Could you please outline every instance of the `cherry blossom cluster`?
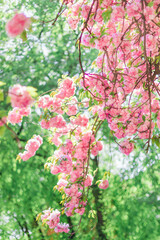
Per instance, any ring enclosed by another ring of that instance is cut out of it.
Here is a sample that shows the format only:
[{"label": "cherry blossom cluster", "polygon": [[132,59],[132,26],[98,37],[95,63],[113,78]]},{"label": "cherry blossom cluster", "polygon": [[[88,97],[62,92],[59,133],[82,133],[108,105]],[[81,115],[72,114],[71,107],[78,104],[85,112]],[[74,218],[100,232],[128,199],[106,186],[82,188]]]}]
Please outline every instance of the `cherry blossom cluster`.
[{"label": "cherry blossom cluster", "polygon": [[11,99],[11,104],[13,108],[13,110],[9,112],[8,117],[8,121],[13,124],[20,123],[22,120],[23,116],[28,116],[31,112],[30,105],[32,104],[33,100],[33,99],[25,86],[21,86],[20,84],[15,84],[9,91],[9,95]]},{"label": "cherry blossom cluster", "polygon": [[26,161],[30,158],[36,154],[36,152],[42,144],[43,143],[43,139],[38,135],[34,135],[27,143],[25,147],[25,151],[23,153],[19,153],[18,158],[23,159],[21,160]]},{"label": "cherry blossom cluster", "polygon": [[[76,78],[63,78],[61,81],[57,90],[53,91],[50,95],[41,96],[38,101],[38,106],[43,113],[44,118],[41,121],[41,127],[50,131],[51,135],[50,139],[58,148],[54,153],[54,155],[50,157],[44,167],[49,169],[53,175],[59,174],[59,180],[57,184],[54,188],[58,190],[62,194],[63,198],[61,203],[62,205],[61,213],[70,216],[76,213],[80,215],[83,215],[85,211],[85,207],[87,203],[87,193],[93,181],[93,176],[90,172],[90,155],[95,156],[104,148],[101,142],[96,140],[96,131],[100,123],[100,121],[91,113],[87,116],[84,110],[88,108],[89,99],[87,98],[80,99],[80,95],[76,97],[75,93],[80,83],[76,84],[77,80]],[[109,188],[104,179],[100,185],[98,186],[103,189]],[[67,90],[66,82],[71,87],[71,91]],[[83,111],[84,113],[80,115],[76,113]],[[61,136],[65,136],[65,140],[61,140]],[[45,221],[42,214],[42,221]],[[61,87],[65,85],[65,89]],[[73,110],[75,106],[76,111]]]},{"label": "cherry blossom cluster", "polygon": [[[63,196],[61,212],[65,213],[67,216],[71,216],[76,213],[80,215],[83,215],[85,211],[85,207],[87,203],[87,192],[93,181],[93,176],[89,173],[91,170],[89,166],[90,159],[90,155],[95,156],[103,149],[102,143],[96,139],[96,131],[100,121],[91,113],[87,116],[86,112],[80,115],[76,113],[88,109],[89,103],[89,99],[85,98],[81,101],[75,94],[79,84],[76,84],[77,80],[76,78],[65,78],[60,81],[58,89],[48,95],[41,96],[36,103],[36,105],[42,113],[42,118],[40,122],[41,128],[49,131],[51,142],[55,144],[58,148],[55,152],[54,155],[49,158],[45,166],[50,169],[52,175],[59,174],[59,181],[55,187]],[[9,91],[9,95],[11,99],[11,104],[14,109],[8,113],[8,121],[12,123],[12,124],[21,122],[23,116],[28,116],[31,112],[30,108],[33,102],[33,99],[27,89],[27,87],[16,84]],[[55,232],[61,232],[63,231],[67,233],[69,230],[67,224],[59,223],[59,218],[61,213],[58,210],[52,211],[47,210],[48,215],[42,216],[42,221],[52,229],[53,227]],[[35,135],[27,142],[24,153],[19,153],[18,158],[26,161],[36,154],[43,141],[39,135]],[[98,187],[105,189],[109,186],[102,182]],[[65,140],[62,141],[61,136],[66,136]]]},{"label": "cherry blossom cluster", "polygon": [[48,225],[50,229],[55,229],[53,230],[57,233],[62,232],[68,233],[69,231],[69,224],[63,223],[59,223],[60,221],[60,213],[57,209],[55,210],[50,209],[43,211],[43,214],[41,216],[41,220]]},{"label": "cherry blossom cluster", "polygon": [[148,146],[154,130],[155,126],[160,126],[160,119],[159,115],[160,109],[159,100],[160,86],[158,80],[158,76],[160,73],[159,59],[160,53],[160,24],[160,5],[158,0],[150,1],[139,0],[127,1],[105,0],[101,1],[97,0],[89,1],[84,1],[80,0],[67,3],[67,9],[64,14],[71,28],[75,30],[81,28],[79,40],[79,49],[83,46],[99,50],[98,56],[92,64],[94,69],[95,73],[89,73],[85,72],[80,58],[80,63],[83,74],[81,85],[90,93],[92,98],[96,99],[97,103],[92,108],[93,114],[97,113],[100,119],[107,119],[111,130],[115,136],[120,139],[128,137],[127,139],[120,143],[120,151],[127,155],[135,148],[132,140],[137,134],[140,139],[147,139]]}]

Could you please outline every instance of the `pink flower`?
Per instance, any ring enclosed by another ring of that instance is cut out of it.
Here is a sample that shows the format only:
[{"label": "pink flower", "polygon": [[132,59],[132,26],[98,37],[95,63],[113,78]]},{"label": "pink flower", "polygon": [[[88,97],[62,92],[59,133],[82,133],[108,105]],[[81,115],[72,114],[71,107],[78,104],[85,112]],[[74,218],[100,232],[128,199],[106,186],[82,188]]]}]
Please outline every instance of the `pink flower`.
[{"label": "pink flower", "polygon": [[53,164],[51,167],[51,172],[53,175],[57,174],[61,172],[60,167]]},{"label": "pink flower", "polygon": [[90,9],[90,6],[86,5],[85,4],[82,8],[82,10],[81,14],[83,18],[87,19]]},{"label": "pink flower", "polygon": [[101,4],[101,8],[102,7],[106,9],[113,3],[113,0],[103,0]]},{"label": "pink flower", "polygon": [[71,28],[74,30],[76,29],[79,21],[78,19],[74,19],[70,17],[69,19],[68,17],[68,22]]},{"label": "pink flower", "polygon": [[33,138],[38,141],[39,141],[40,145],[43,143],[43,140],[41,136],[39,135],[34,135]]},{"label": "pink flower", "polygon": [[113,9],[112,13],[111,17],[112,16],[113,21],[118,21],[122,19],[123,19],[123,18],[125,14],[124,7],[120,6],[115,6],[117,7]]},{"label": "pink flower", "polygon": [[83,116],[81,116],[79,115],[78,117],[71,121],[71,123],[77,125],[85,127],[87,127],[88,121],[89,121],[87,117]]},{"label": "pink flower", "polygon": [[59,134],[55,133],[54,137],[50,140],[57,146],[59,146],[62,142],[59,138]]},{"label": "pink flower", "polygon": [[76,184],[72,184],[74,185],[70,185],[72,186],[64,189],[64,190],[66,194],[73,197],[73,196],[77,196],[79,192],[78,191],[78,185]]},{"label": "pink flower", "polygon": [[102,142],[98,141],[97,141],[96,145],[99,152],[100,151],[103,149],[103,145]]},{"label": "pink flower", "polygon": [[79,15],[81,5],[79,3],[76,3],[72,6],[72,10],[73,16],[78,16],[78,13]]},{"label": "pink flower", "polygon": [[59,92],[56,96],[56,97],[61,99],[68,98],[74,95],[75,91],[75,88],[73,84],[73,80],[69,78],[67,78],[61,83],[60,87]]},{"label": "pink flower", "polygon": [[25,86],[21,86],[20,84],[17,84],[13,86],[9,91],[9,95],[11,98],[11,103],[12,107],[25,108],[29,106],[32,102],[33,100],[30,94],[27,90]]},{"label": "pink flower", "polygon": [[63,232],[68,233],[69,231],[69,224],[63,223],[58,223],[54,230],[56,233],[61,232]]},{"label": "pink flower", "polygon": [[139,138],[144,139],[148,139],[150,135],[151,138],[155,125],[153,121],[151,123],[151,130],[150,127],[150,121],[147,120],[144,122],[145,123],[141,125],[138,130],[138,134]]},{"label": "pink flower", "polygon": [[58,162],[59,164],[59,165],[61,172],[68,174],[72,171],[72,167],[73,163],[72,165],[72,160],[69,156],[65,155],[61,157]]},{"label": "pink flower", "polygon": [[99,151],[101,151],[103,148],[103,146],[101,142],[99,140],[91,150],[91,153],[95,156],[97,156]]},{"label": "pink flower", "polygon": [[71,209],[69,209],[65,211],[66,216],[68,217],[73,215],[72,211],[73,213],[73,210]]},{"label": "pink flower", "polygon": [[35,153],[39,148],[41,145],[43,141],[41,137],[38,135],[39,136],[35,135],[34,134],[33,138],[28,141],[25,147],[26,150],[31,153]]},{"label": "pink flower", "polygon": [[23,108],[19,109],[19,111],[20,115],[25,116],[26,116],[30,115],[31,111],[31,108]]},{"label": "pink flower", "polygon": [[63,179],[60,179],[57,184],[58,188],[58,190],[63,187],[66,187],[68,183],[69,182]]},{"label": "pink flower", "polygon": [[68,109],[67,113],[66,111],[67,115],[72,116],[72,115],[76,115],[77,111],[77,106],[75,105],[70,105],[69,104]]},{"label": "pink flower", "polygon": [[49,121],[45,121],[43,118],[41,122],[41,127],[47,129],[49,129],[50,128]]},{"label": "pink flower", "polygon": [[49,208],[48,210],[44,210],[43,213],[45,214],[41,215],[41,219],[42,221],[47,218],[48,218],[51,213],[51,210]]},{"label": "pink flower", "polygon": [[134,148],[134,144],[133,143],[128,141],[129,140],[124,140],[124,141],[120,143],[120,145],[119,149],[123,154],[128,155],[132,152]]},{"label": "pink flower", "polygon": [[60,220],[60,213],[57,209],[55,210],[51,213],[47,219],[47,222],[46,222],[49,226],[50,229],[55,228],[59,222]]},{"label": "pink flower", "polygon": [[109,187],[109,183],[108,180],[101,180],[98,186],[100,189],[107,189]]},{"label": "pink flower", "polygon": [[25,153],[19,153],[20,158],[24,161],[28,160],[30,157],[34,156],[36,152],[39,148],[43,142],[43,139],[38,135],[34,135],[33,138],[28,141],[25,147],[26,151],[23,152]]},{"label": "pink flower", "polygon": [[19,110],[20,109],[15,107],[12,111],[9,112],[8,117],[8,121],[13,124],[20,123],[22,120],[22,116],[19,111]]},{"label": "pink flower", "polygon": [[94,47],[95,44],[91,43],[90,44],[91,36],[90,38],[89,34],[83,34],[82,37],[81,42],[83,45],[89,47],[87,46]]},{"label": "pink flower", "polygon": [[154,19],[155,17],[155,12],[154,8],[150,7],[147,6],[144,10],[144,14],[147,21],[150,20],[150,21]]},{"label": "pink flower", "polygon": [[79,209],[74,210],[76,211],[74,212],[81,214],[79,215],[83,215],[85,211],[85,208],[83,207]]},{"label": "pink flower", "polygon": [[26,145],[25,148],[28,152],[33,153],[34,153],[39,149],[40,145],[39,141],[38,141],[35,139],[30,139]]},{"label": "pink flower", "polygon": [[26,151],[23,152],[25,153],[19,153],[20,158],[24,161],[26,161],[34,155],[35,153],[30,152]]},{"label": "pink flower", "polygon": [[50,127],[52,127],[61,128],[66,127],[66,123],[63,117],[59,115],[60,116],[56,116],[50,119],[49,122]]},{"label": "pink flower", "polygon": [[53,97],[52,99],[49,95],[45,95],[45,96],[40,97],[38,103],[38,107],[41,108],[48,108],[52,106],[53,104]]},{"label": "pink flower", "polygon": [[136,1],[136,5],[135,2],[131,3],[128,3],[127,6],[127,14],[131,17],[138,17],[141,11],[141,8],[140,1]]},{"label": "pink flower", "polygon": [[90,174],[88,175],[87,176],[84,182],[84,186],[87,187],[92,185],[93,178]]},{"label": "pink flower", "polygon": [[31,22],[30,18],[26,17],[23,13],[18,14],[17,12],[14,17],[6,24],[6,31],[9,37],[16,37],[16,36],[21,34],[24,30],[30,26]]}]

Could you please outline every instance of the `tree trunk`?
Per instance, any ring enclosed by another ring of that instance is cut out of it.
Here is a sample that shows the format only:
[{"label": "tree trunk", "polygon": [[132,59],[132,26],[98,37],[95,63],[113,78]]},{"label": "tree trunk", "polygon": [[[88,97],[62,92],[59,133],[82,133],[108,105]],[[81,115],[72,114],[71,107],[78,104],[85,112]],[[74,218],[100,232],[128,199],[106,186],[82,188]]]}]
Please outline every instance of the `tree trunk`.
[{"label": "tree trunk", "polygon": [[99,167],[98,161],[98,157],[95,157],[93,160],[93,170],[95,171],[97,168],[98,170],[95,176],[94,180],[94,184],[92,190],[93,195],[95,200],[95,209],[97,213],[97,223],[96,227],[99,238],[99,240],[108,240],[107,236],[103,232],[104,225],[103,216],[102,212],[104,208],[103,205],[101,197],[101,193],[99,188],[98,188],[97,184],[95,184],[98,179],[99,181],[99,171],[98,167]]},{"label": "tree trunk", "polygon": [[70,234],[69,239],[74,239],[75,238],[75,234],[72,223],[71,218],[71,217],[66,218],[68,219],[68,221],[70,228],[70,232],[71,236]]}]

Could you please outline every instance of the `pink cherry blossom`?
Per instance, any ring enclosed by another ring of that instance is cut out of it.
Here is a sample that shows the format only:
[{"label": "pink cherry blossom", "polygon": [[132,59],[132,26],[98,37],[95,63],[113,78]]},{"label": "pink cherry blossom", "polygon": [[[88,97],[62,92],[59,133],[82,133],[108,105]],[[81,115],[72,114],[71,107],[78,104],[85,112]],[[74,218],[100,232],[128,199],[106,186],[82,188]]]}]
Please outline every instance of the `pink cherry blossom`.
[{"label": "pink cherry blossom", "polygon": [[119,146],[120,151],[126,155],[128,155],[132,152],[134,148],[134,144],[128,140],[124,140],[124,141],[120,143],[120,148]]},{"label": "pink cherry blossom", "polygon": [[50,229],[51,229],[55,228],[58,224],[60,220],[60,212],[56,209],[57,210],[53,210],[51,214],[47,217],[47,222],[46,222],[48,225]]},{"label": "pink cherry blossom", "polygon": [[25,148],[28,152],[33,153],[34,153],[39,149],[40,145],[39,141],[38,141],[35,139],[30,139],[26,145]]},{"label": "pink cherry blossom", "polygon": [[11,97],[11,101],[12,107],[25,108],[29,106],[33,101],[33,100],[29,92],[28,92],[26,87],[24,86],[19,85],[21,84],[17,84],[13,86],[9,91],[9,96]]},{"label": "pink cherry blossom", "polygon": [[47,209],[49,210],[44,210],[42,216],[41,214],[41,219],[43,222],[43,220],[48,218],[49,217],[51,213],[51,209]]},{"label": "pink cherry blossom", "polygon": [[63,232],[68,233],[69,231],[69,224],[63,223],[58,223],[54,230],[56,233]]},{"label": "pink cherry blossom", "polygon": [[74,211],[80,215],[83,215],[85,211],[85,208],[83,206],[82,208],[77,209]]},{"label": "pink cherry blossom", "polygon": [[51,172],[54,176],[55,175],[61,172],[60,167],[53,164],[52,166],[51,164]]},{"label": "pink cherry blossom", "polygon": [[25,150],[24,153],[19,153],[20,158],[24,161],[28,160],[30,158],[36,154],[36,152],[42,144],[43,143],[43,139],[38,135],[34,135],[33,138],[28,141],[25,147],[26,152]]},{"label": "pink cherry blossom", "polygon": [[67,115],[72,116],[72,115],[76,115],[77,111],[77,106],[75,105],[70,105],[69,104],[68,109],[67,113],[66,111]]},{"label": "pink cherry blossom", "polygon": [[69,182],[64,179],[60,179],[57,184],[58,188],[58,190],[63,187],[66,187],[68,183]]},{"label": "pink cherry blossom", "polygon": [[103,189],[107,189],[109,187],[109,183],[108,180],[101,180],[98,186],[99,188]]},{"label": "pink cherry blossom", "polygon": [[84,182],[84,186],[87,187],[92,185],[93,178],[92,175],[89,174],[89,176],[88,174]]},{"label": "pink cherry blossom", "polygon": [[31,114],[31,108],[27,107],[28,108],[20,108],[19,111],[20,115],[25,116],[27,116]]},{"label": "pink cherry blossom", "polygon": [[19,153],[20,158],[24,161],[26,161],[33,156],[34,156],[35,153],[33,152],[24,151],[23,153]]},{"label": "pink cherry blossom", "polygon": [[38,103],[38,107],[41,108],[48,108],[52,106],[53,104],[53,97],[52,99],[49,95],[45,95],[41,97],[40,96]]},{"label": "pink cherry blossom", "polygon": [[12,111],[9,112],[8,117],[8,121],[13,124],[21,123],[22,119],[22,116],[19,111],[19,110],[20,109],[15,107]]},{"label": "pink cherry blossom", "polygon": [[14,17],[6,24],[6,31],[8,35],[8,36],[12,37],[16,37],[16,36],[21,34],[24,30],[30,26],[31,22],[30,18],[26,17],[23,13],[16,13]]}]

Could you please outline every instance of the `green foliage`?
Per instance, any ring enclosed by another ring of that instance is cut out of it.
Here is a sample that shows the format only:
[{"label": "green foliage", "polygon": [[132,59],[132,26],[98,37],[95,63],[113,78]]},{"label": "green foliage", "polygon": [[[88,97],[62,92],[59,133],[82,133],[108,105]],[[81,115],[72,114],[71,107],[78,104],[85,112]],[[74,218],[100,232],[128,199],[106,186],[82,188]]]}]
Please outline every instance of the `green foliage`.
[{"label": "green foliage", "polygon": [[104,12],[103,11],[102,15],[104,22],[107,22],[110,18],[112,11],[112,7],[111,9],[109,8]]}]

